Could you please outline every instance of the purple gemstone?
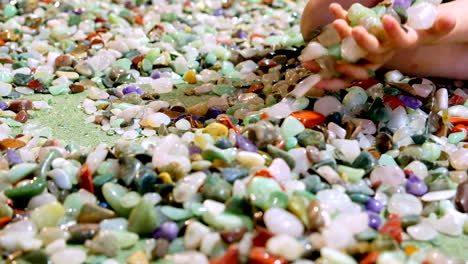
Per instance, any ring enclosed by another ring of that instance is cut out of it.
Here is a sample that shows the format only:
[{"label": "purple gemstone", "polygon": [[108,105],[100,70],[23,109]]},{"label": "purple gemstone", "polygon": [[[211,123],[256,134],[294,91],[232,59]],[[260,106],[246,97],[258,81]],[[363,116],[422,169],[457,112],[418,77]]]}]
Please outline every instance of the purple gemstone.
[{"label": "purple gemstone", "polygon": [[240,134],[237,134],[235,135],[236,139],[236,146],[240,149],[246,151],[253,152],[257,152],[258,150],[257,146],[253,144],[250,140]]},{"label": "purple gemstone", "polygon": [[377,213],[381,211],[384,206],[384,204],[380,201],[374,198],[371,198],[365,205],[367,210],[369,210]]},{"label": "purple gemstone", "polygon": [[224,10],[220,8],[220,9],[215,10],[213,13],[214,16],[225,16],[225,14]]},{"label": "purple gemstone", "polygon": [[423,105],[421,101],[416,98],[412,97],[413,96],[399,95],[398,98],[403,102],[405,106],[413,109],[417,109],[419,108]]},{"label": "purple gemstone", "polygon": [[409,177],[405,187],[406,192],[413,195],[417,196],[421,196],[427,193],[428,189],[427,185],[415,175],[413,174],[412,173]]},{"label": "purple gemstone", "polygon": [[206,118],[210,119],[213,118],[213,119],[218,118],[216,117],[224,112],[220,109],[214,106],[210,106],[206,114]]},{"label": "purple gemstone", "polygon": [[128,86],[122,90],[123,94],[128,94],[134,92],[140,95],[143,95],[144,93],[140,88],[133,86]]},{"label": "purple gemstone", "polygon": [[153,238],[157,239],[161,238],[166,239],[170,241],[176,239],[179,232],[179,228],[178,226],[175,222],[167,221],[169,222],[165,222],[160,226],[154,230],[152,234]]},{"label": "purple gemstone", "polygon": [[22,157],[20,155],[16,150],[12,149],[8,149],[7,151],[6,149],[6,156],[9,163],[16,164],[23,163]]},{"label": "purple gemstone", "polygon": [[194,145],[189,145],[189,154],[190,156],[194,154],[201,154],[202,152],[202,151],[198,146]]},{"label": "purple gemstone", "polygon": [[159,79],[161,77],[161,73],[159,71],[155,71],[151,74],[151,78],[154,79]]},{"label": "purple gemstone", "polygon": [[233,35],[234,38],[237,38],[244,39],[248,37],[248,34],[245,32],[241,30],[236,31]]},{"label": "purple gemstone", "polygon": [[395,6],[400,6],[404,8],[404,9],[408,9],[410,6],[412,2],[412,0],[395,0],[393,4]]},{"label": "purple gemstone", "polygon": [[1,100],[0,101],[0,110],[3,110],[1,111],[8,109],[8,104],[5,102]]},{"label": "purple gemstone", "polygon": [[376,229],[380,227],[381,223],[381,221],[380,216],[376,213],[371,211],[367,211],[367,213],[369,217],[368,223],[369,227]]},{"label": "purple gemstone", "polygon": [[173,121],[174,123],[180,120],[188,117],[190,115],[184,114],[182,115],[181,115],[173,119]]},{"label": "purple gemstone", "polygon": [[83,14],[83,9],[74,9],[72,12],[76,15],[80,15]]}]

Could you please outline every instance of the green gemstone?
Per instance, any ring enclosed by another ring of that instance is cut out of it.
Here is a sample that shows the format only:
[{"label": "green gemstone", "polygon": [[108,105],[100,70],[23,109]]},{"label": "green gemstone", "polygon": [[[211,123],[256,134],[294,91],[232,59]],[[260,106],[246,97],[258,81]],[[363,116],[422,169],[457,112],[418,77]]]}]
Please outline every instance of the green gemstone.
[{"label": "green gemstone", "polygon": [[295,167],[295,162],[294,158],[285,151],[282,150],[271,145],[268,145],[267,148],[269,154],[274,158],[282,158],[288,165],[291,169],[294,169]]},{"label": "green gemstone", "polygon": [[17,186],[11,189],[8,189],[4,191],[5,196],[15,201],[16,200],[27,200],[43,192],[46,187],[47,184],[44,178],[36,178],[35,180],[31,181],[30,182],[23,185]]},{"label": "green gemstone", "polygon": [[312,145],[319,144],[325,142],[325,140],[324,136],[321,132],[310,129],[305,129],[304,131],[297,135],[297,137],[299,145],[303,146],[304,147]]},{"label": "green gemstone", "polygon": [[390,120],[392,111],[391,110],[391,109],[383,105],[383,102],[381,98],[376,98],[369,108],[367,112],[368,112],[369,118],[375,121],[386,121]]},{"label": "green gemstone", "polygon": [[123,197],[127,192],[128,194],[128,190],[122,186],[118,184],[110,182],[103,184],[102,191],[103,195],[106,201],[115,211],[118,215],[126,217],[130,214],[131,208],[124,208],[120,202],[121,197]]},{"label": "green gemstone", "polygon": [[140,203],[132,210],[129,216],[128,221],[128,231],[133,232],[139,234],[149,234],[159,225],[159,221],[155,209],[149,200],[145,199],[141,199]]},{"label": "green gemstone", "polygon": [[307,226],[309,225],[308,213],[307,208],[309,203],[309,199],[305,198],[304,196],[294,195],[289,200],[288,206],[288,210],[298,217],[306,227]]},{"label": "green gemstone", "polygon": [[330,46],[328,49],[328,51],[329,55],[333,56],[338,59],[341,59],[341,44],[337,44]]},{"label": "green gemstone", "polygon": [[371,228],[368,228],[363,231],[355,235],[355,238],[359,241],[369,241],[374,239],[377,238],[378,235],[377,231]]},{"label": "green gemstone", "polygon": [[58,85],[50,86],[49,89],[50,94],[55,95],[64,95],[69,93],[70,91],[69,87],[67,85],[62,84]]},{"label": "green gemstone", "polygon": [[371,197],[367,195],[359,193],[352,193],[354,194],[350,194],[349,196],[352,201],[361,204],[363,204],[370,200]]},{"label": "green gemstone", "polygon": [[203,221],[207,223],[210,226],[216,229],[226,231],[244,227],[249,230],[253,230],[253,225],[252,221],[249,217],[244,215],[240,215],[224,212],[220,214],[215,215],[208,212],[203,214]]},{"label": "green gemstone", "polygon": [[202,194],[205,199],[210,199],[222,202],[224,202],[230,198],[231,197],[232,189],[232,185],[230,184],[219,176],[220,175],[214,174],[212,174],[207,177],[207,179],[204,184]]},{"label": "green gemstone", "polygon": [[19,73],[16,73],[13,77],[13,83],[19,86],[27,86],[28,83],[34,79],[35,78],[31,75]]},{"label": "green gemstone", "polygon": [[359,168],[363,169],[367,172],[371,170],[372,168],[376,166],[378,162],[377,161],[373,155],[366,151],[362,151],[359,155],[354,161],[351,166],[355,168]]},{"label": "green gemstone", "polygon": [[467,133],[465,132],[457,132],[455,133],[451,133],[448,138],[448,142],[452,144],[456,144],[462,141],[466,138],[467,138]]},{"label": "green gemstone", "polygon": [[247,196],[251,200],[252,204],[265,210],[270,206],[269,202],[270,196],[273,192],[277,191],[281,192],[282,191],[280,186],[274,179],[262,177],[254,177],[247,186]]},{"label": "green gemstone", "polygon": [[8,83],[12,83],[13,81],[13,74],[8,72],[0,72],[0,82]]},{"label": "green gemstone", "polygon": [[408,227],[414,225],[415,225],[421,222],[421,217],[418,215],[406,215],[401,217],[401,222],[403,227]]},{"label": "green gemstone", "polygon": [[297,138],[295,137],[289,137],[284,139],[285,143],[285,150],[288,151],[291,149],[292,149],[297,146],[298,142]]},{"label": "green gemstone", "polygon": [[291,116],[288,116],[283,122],[280,129],[281,133],[283,136],[283,138],[293,137],[304,131],[305,127],[304,126],[300,121],[295,118]]},{"label": "green gemstone", "polygon": [[160,208],[162,213],[167,217],[172,220],[177,221],[181,221],[186,220],[192,217],[193,216],[191,212],[187,210],[170,206],[161,206]]},{"label": "green gemstone", "polygon": [[8,18],[14,17],[18,12],[17,8],[14,5],[8,4],[4,7],[4,15]]},{"label": "green gemstone", "polygon": [[439,144],[427,142],[422,145],[422,150],[423,156],[422,154],[422,159],[428,161],[435,161],[440,157],[441,153],[441,148]]},{"label": "green gemstone", "polygon": [[15,183],[29,175],[33,173],[37,167],[37,163],[22,163],[14,166],[9,170],[8,175],[8,179],[11,183]]},{"label": "green gemstone", "polygon": [[216,94],[220,96],[224,94],[228,94],[234,91],[235,90],[234,86],[230,85],[222,84],[220,85],[216,85],[213,89],[212,91]]},{"label": "green gemstone", "polygon": [[360,87],[356,86],[355,86],[348,89],[348,93],[346,95],[343,99],[343,105],[348,109],[352,109],[357,106],[363,105],[367,102],[368,96],[365,90]]},{"label": "green gemstone", "polygon": [[4,203],[0,203],[0,217],[12,217],[14,212],[13,213],[13,209],[11,207]]},{"label": "green gemstone", "polygon": [[287,194],[281,191],[274,191],[269,195],[268,202],[268,208],[272,208],[276,207],[281,208],[286,208],[289,199]]},{"label": "green gemstone", "polygon": [[398,166],[398,165],[394,159],[394,158],[389,155],[386,154],[382,154],[379,160],[379,165],[383,166],[387,165]]},{"label": "green gemstone", "polygon": [[376,13],[371,9],[366,7],[359,3],[355,3],[348,9],[347,18],[350,22],[351,26],[356,26],[360,24],[362,18],[371,16],[376,16]]},{"label": "green gemstone", "polygon": [[342,176],[345,180],[352,182],[356,182],[360,180],[364,175],[365,174],[365,170],[363,169],[358,169],[346,166],[340,165],[337,168],[337,170]]},{"label": "green gemstone", "polygon": [[126,70],[130,70],[132,63],[133,62],[129,59],[127,58],[123,58],[116,61],[111,65],[114,67],[118,67],[122,68]]},{"label": "green gemstone", "polygon": [[30,215],[32,221],[36,226],[39,230],[45,227],[55,227],[59,221],[65,214],[65,209],[59,202],[55,201],[43,205],[33,210]]},{"label": "green gemstone", "polygon": [[152,49],[148,51],[145,55],[145,59],[149,61],[152,65],[153,64],[155,60],[159,57],[160,57],[161,53],[159,49],[158,48],[156,49]]}]

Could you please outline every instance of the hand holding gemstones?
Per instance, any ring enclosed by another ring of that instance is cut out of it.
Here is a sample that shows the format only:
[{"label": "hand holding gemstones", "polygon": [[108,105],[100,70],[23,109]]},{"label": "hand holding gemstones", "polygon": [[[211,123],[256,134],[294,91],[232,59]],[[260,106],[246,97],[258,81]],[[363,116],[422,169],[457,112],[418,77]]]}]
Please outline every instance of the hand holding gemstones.
[{"label": "hand holding gemstones", "polygon": [[[321,26],[329,22],[341,40],[341,47],[337,57],[333,50],[333,45],[326,47],[329,55],[335,55],[334,70],[340,74],[338,79],[336,75],[329,78],[324,77],[315,87],[330,90],[336,90],[346,87],[351,81],[368,79],[372,72],[382,67],[397,69],[408,74],[461,79],[468,79],[468,74],[465,69],[468,62],[468,19],[462,13],[468,6],[468,0],[460,0],[435,6],[429,1],[413,5],[408,9],[412,1],[395,1],[376,5],[375,1],[367,0],[359,1],[362,5],[352,1],[340,0],[339,3],[331,3],[328,8],[333,17],[325,17],[318,19],[312,15],[326,12],[324,4],[317,3],[323,1],[310,1],[304,12],[302,22],[302,32],[305,39],[310,40],[311,32],[310,27]],[[345,41],[354,45],[360,55],[351,59],[345,57],[344,51]],[[323,64],[316,60],[314,63],[306,62],[305,66],[312,71],[323,71]],[[424,10],[417,10],[422,8],[424,4],[429,7]],[[394,8],[401,4],[403,8]],[[320,34],[317,39],[320,43]]]}]

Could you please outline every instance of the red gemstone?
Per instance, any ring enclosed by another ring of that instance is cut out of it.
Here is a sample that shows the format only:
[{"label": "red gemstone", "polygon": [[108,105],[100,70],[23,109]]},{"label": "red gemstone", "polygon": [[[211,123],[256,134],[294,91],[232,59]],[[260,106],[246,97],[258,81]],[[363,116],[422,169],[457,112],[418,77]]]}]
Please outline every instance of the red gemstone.
[{"label": "red gemstone", "polygon": [[93,184],[91,171],[88,165],[86,163],[81,166],[79,174],[80,176],[80,186],[84,189],[88,190],[89,192],[94,193],[94,186]]},{"label": "red gemstone", "polygon": [[383,98],[383,103],[384,105],[389,107],[393,109],[394,109],[400,106],[404,106],[404,104],[397,96],[391,95],[385,95]]},{"label": "red gemstone", "polygon": [[262,90],[265,87],[262,85],[255,84],[255,85],[250,86],[248,90],[248,93],[251,93]]},{"label": "red gemstone", "polygon": [[466,102],[466,98],[462,96],[454,94],[454,95],[451,96],[449,100],[449,104],[450,106],[455,105],[462,105]]},{"label": "red gemstone", "polygon": [[237,244],[234,244],[229,247],[224,255],[220,257],[210,260],[210,264],[235,264],[239,263],[239,248]]},{"label": "red gemstone", "polygon": [[372,264],[376,263],[377,259],[380,254],[380,252],[374,251],[370,252],[358,263],[361,264]]},{"label": "red gemstone", "polygon": [[260,170],[256,172],[255,176],[257,176],[269,178],[275,178],[268,172],[270,171],[264,170]]},{"label": "red gemstone", "polygon": [[289,262],[285,259],[270,254],[263,248],[257,247],[253,247],[251,250],[250,255],[249,264],[285,264]]},{"label": "red gemstone", "polygon": [[135,23],[141,25],[143,25],[143,17],[140,15],[136,15],[135,18]]},{"label": "red gemstone", "polygon": [[25,110],[21,110],[20,113],[19,111],[15,117],[15,121],[22,123],[26,123],[28,120],[28,115],[26,111]]},{"label": "red gemstone", "polygon": [[282,139],[278,139],[280,140],[277,140],[274,146],[280,149],[283,149],[284,151],[285,147],[285,141]]},{"label": "red gemstone", "polygon": [[401,243],[402,239],[402,230],[401,221],[398,215],[396,214],[391,214],[388,219],[386,223],[380,228],[379,232],[382,234],[387,235],[393,238],[398,242]]},{"label": "red gemstone", "polygon": [[102,39],[102,36],[98,33],[91,33],[93,34],[89,34],[86,38],[86,40],[92,41],[93,40],[97,38],[98,39]]},{"label": "red gemstone", "polygon": [[457,125],[458,124],[462,124],[468,126],[468,118],[452,117],[448,119],[451,124]]},{"label": "red gemstone", "polygon": [[241,132],[232,122],[229,118],[230,117],[224,116],[220,116],[222,117],[219,117],[218,121],[226,126],[231,129],[232,129],[237,133],[241,133]]},{"label": "red gemstone", "polygon": [[320,66],[317,62],[313,61],[306,61],[308,62],[303,62],[302,65],[303,67],[311,72],[316,73],[320,71]]},{"label": "red gemstone", "polygon": [[303,111],[299,111],[291,113],[290,116],[294,117],[300,121],[306,128],[312,128],[325,122],[326,118],[325,116],[320,113],[312,111],[306,110],[301,110]]},{"label": "red gemstone", "polygon": [[265,246],[267,241],[274,235],[265,228],[260,226],[257,226],[254,235],[252,239],[252,243],[254,247],[263,247]]},{"label": "red gemstone", "polygon": [[135,57],[132,59],[132,64],[137,65],[144,59],[144,55],[140,55]]},{"label": "red gemstone", "polygon": [[10,222],[12,221],[12,218],[7,216],[3,216],[5,217],[0,217],[0,228],[2,228]]},{"label": "red gemstone", "polygon": [[468,126],[462,124],[458,124],[451,129],[451,133],[464,132],[468,134]]},{"label": "red gemstone", "polygon": [[349,87],[356,86],[358,86],[364,89],[367,89],[381,82],[377,81],[379,80],[371,79],[361,81],[352,83]]}]

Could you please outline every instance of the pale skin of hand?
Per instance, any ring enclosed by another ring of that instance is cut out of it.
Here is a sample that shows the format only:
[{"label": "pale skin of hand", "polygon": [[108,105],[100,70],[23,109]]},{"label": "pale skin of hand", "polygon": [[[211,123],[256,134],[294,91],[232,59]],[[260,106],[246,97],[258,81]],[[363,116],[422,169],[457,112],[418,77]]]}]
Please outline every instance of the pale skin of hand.
[{"label": "pale skin of hand", "polygon": [[[347,13],[341,5],[337,3],[330,4],[329,9],[336,19],[332,23],[342,38],[353,36],[359,46],[366,50],[368,54],[365,59],[367,63],[356,65],[341,63],[336,65],[336,69],[343,74],[343,78],[338,79],[322,80],[316,87],[331,90],[342,89],[353,80],[363,80],[369,78],[369,70],[376,70],[384,65],[390,68],[409,68],[409,74],[435,75],[432,73],[440,73],[441,77],[468,79],[468,30],[467,19],[465,13],[468,7],[468,0],[459,0],[459,1],[443,4],[439,8],[439,14],[433,28],[426,30],[416,30],[408,27],[406,32],[393,17],[385,16],[382,21],[388,40],[380,43],[373,35],[369,33],[361,26],[351,28],[345,19]],[[303,17],[302,30],[306,40],[307,28],[315,23],[325,23],[329,18],[321,19],[325,21],[313,21]],[[321,3],[313,2],[308,11],[306,7],[305,13],[320,7]],[[442,54],[440,58],[435,60],[436,67],[431,68],[430,63],[434,64],[434,54]],[[375,5],[375,0],[363,4],[370,6]],[[346,0],[342,0],[347,8],[351,3]],[[458,69],[446,69],[449,65]],[[418,67],[417,63],[421,63],[422,67]],[[460,60],[459,66],[455,65]]]}]

